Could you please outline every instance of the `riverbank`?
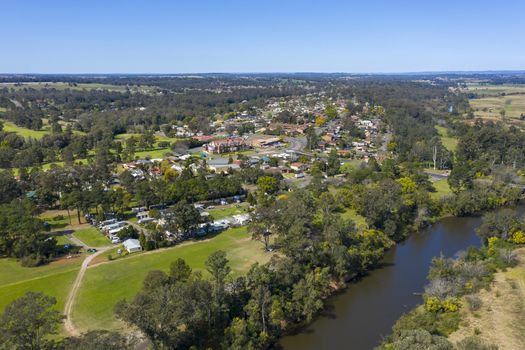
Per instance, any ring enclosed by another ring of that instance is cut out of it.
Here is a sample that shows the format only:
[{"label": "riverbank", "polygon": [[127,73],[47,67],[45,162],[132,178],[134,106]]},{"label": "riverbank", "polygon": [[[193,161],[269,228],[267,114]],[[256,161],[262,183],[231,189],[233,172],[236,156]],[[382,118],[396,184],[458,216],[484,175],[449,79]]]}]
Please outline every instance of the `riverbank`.
[{"label": "riverbank", "polygon": [[[308,326],[300,333],[282,338],[279,345],[286,350],[330,348],[363,349],[371,349],[378,345],[382,338],[391,333],[391,327],[399,317],[421,303],[421,294],[424,290],[428,269],[433,258],[442,254],[447,257],[453,257],[459,251],[471,246],[479,247],[481,243],[474,230],[481,224],[481,217],[448,217],[441,220],[434,225],[413,235],[387,252],[382,261],[382,268],[374,270],[357,282],[351,283],[345,291],[329,299],[326,308],[313,323]],[[525,205],[521,203],[515,207],[518,214],[522,215],[525,210]]]},{"label": "riverbank", "polygon": [[460,328],[449,336],[449,340],[455,344],[473,335],[478,336],[483,342],[490,343],[497,346],[499,350],[525,349],[525,248],[516,249],[518,263],[515,267],[496,273],[489,289],[480,291],[478,295],[480,306],[477,310],[471,310],[467,307],[462,307],[460,313],[461,321]]}]

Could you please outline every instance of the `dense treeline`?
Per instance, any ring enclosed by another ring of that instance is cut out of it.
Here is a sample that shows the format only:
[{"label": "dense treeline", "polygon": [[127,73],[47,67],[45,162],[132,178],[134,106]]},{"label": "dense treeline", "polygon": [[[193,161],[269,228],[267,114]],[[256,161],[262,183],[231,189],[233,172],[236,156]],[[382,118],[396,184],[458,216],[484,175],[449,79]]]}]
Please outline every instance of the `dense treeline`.
[{"label": "dense treeline", "polygon": [[199,348],[252,349],[266,348],[276,340],[278,336],[310,321],[323,307],[325,298],[351,278],[363,273],[377,262],[393,242],[382,232],[373,230],[357,231],[353,223],[342,219],[338,214],[327,209],[316,219],[323,204],[315,200],[310,191],[301,190],[291,193],[286,199],[272,200],[258,209],[256,226],[267,228],[275,238],[275,245],[282,253],[280,257],[275,256],[270,263],[263,265],[254,265],[245,276],[233,278],[224,251],[211,254],[206,263],[208,279],[190,270],[184,261],[178,260],[173,263],[169,274],[159,271],[151,271],[145,279],[143,290],[130,303],[122,302],[117,308],[117,315],[125,321],[139,328],[157,348],[188,348],[192,346]]}]

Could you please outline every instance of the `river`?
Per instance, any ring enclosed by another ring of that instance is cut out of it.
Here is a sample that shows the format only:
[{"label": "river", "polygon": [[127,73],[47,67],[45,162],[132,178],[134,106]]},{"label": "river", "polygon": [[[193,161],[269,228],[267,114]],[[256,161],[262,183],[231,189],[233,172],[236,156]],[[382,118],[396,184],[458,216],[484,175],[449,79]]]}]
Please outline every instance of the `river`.
[{"label": "river", "polygon": [[[400,316],[421,302],[421,297],[413,293],[422,293],[431,259],[443,253],[446,257],[453,257],[458,252],[470,246],[480,246],[480,241],[474,231],[481,223],[481,217],[471,217],[459,218],[451,217],[443,219],[431,227],[415,234],[389,251],[383,259],[383,267],[373,271],[367,276],[352,284],[342,293],[329,299],[324,313],[300,333],[295,335],[284,337],[280,343],[284,350],[297,350],[346,349],[351,350],[372,349],[380,343],[382,338],[391,332],[391,327]],[[515,208],[521,216],[525,211],[525,205],[521,204]]]}]

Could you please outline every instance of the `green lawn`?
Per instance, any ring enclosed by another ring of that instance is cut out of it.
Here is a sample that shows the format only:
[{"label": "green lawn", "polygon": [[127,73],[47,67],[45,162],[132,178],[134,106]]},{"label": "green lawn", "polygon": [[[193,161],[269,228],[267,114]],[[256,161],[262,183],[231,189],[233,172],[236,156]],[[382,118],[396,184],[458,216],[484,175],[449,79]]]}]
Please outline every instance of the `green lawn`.
[{"label": "green lawn", "polygon": [[4,126],[3,130],[7,132],[14,132],[25,138],[41,139],[44,135],[52,133],[50,131],[46,130],[39,130],[39,131],[28,129],[29,128],[20,127],[11,122],[7,121],[3,120],[5,121],[2,121]]},{"label": "green lawn", "polygon": [[98,328],[117,328],[122,325],[114,318],[113,310],[116,303],[122,299],[131,300],[141,288],[143,279],[149,271],[156,269],[168,271],[170,264],[177,258],[183,258],[194,270],[205,271],[204,264],[208,256],[217,249],[226,251],[234,275],[238,275],[247,271],[254,262],[267,262],[272,254],[264,251],[262,243],[253,241],[245,228],[237,228],[228,230],[208,240],[187,242],[178,246],[151,253],[136,253],[120,260],[94,266],[87,270],[83,286],[80,290],[73,312],[74,323],[84,330]]},{"label": "green lawn", "polygon": [[65,235],[58,235],[60,236],[55,236],[55,238],[57,241],[57,245],[62,245],[69,244],[74,245],[74,243]]},{"label": "green lawn", "polygon": [[431,195],[434,199],[439,199],[443,197],[452,193],[452,192],[449,186],[447,179],[442,179],[432,183],[435,188],[437,192],[432,192]]},{"label": "green lawn", "polygon": [[450,151],[454,152],[457,148],[458,141],[457,138],[448,136],[448,130],[444,127],[440,126],[436,126],[436,128],[441,138],[444,147]]},{"label": "green lawn", "polygon": [[236,205],[230,205],[224,208],[220,208],[208,210],[205,210],[210,213],[214,220],[218,220],[238,214],[242,214],[247,213],[248,204],[246,203],[241,203],[239,208],[236,207]]},{"label": "green lawn", "polygon": [[111,243],[107,237],[106,237],[99,231],[94,227],[84,229],[80,230],[74,232],[73,235],[77,238],[83,242],[88,246],[93,247],[100,247],[110,245]]},{"label": "green lawn", "polygon": [[[41,219],[48,223],[50,226],[51,231],[55,231],[63,229],[71,223],[66,210],[49,210],[42,213],[39,217]],[[76,211],[70,211],[69,215],[70,215],[72,225],[75,224],[77,219]]]},{"label": "green lawn", "polygon": [[29,291],[39,291],[44,293],[57,299],[57,309],[62,311],[70,286],[73,282],[83,258],[64,259],[42,266],[29,268],[21,266],[19,262],[14,259],[0,259],[0,312],[4,309],[7,304],[23,295]]},{"label": "green lawn", "polygon": [[170,152],[172,151],[168,148],[161,148],[157,149],[149,150],[145,151],[141,151],[135,152],[135,157],[137,157],[141,159],[146,157],[153,158],[163,158],[166,153]]}]

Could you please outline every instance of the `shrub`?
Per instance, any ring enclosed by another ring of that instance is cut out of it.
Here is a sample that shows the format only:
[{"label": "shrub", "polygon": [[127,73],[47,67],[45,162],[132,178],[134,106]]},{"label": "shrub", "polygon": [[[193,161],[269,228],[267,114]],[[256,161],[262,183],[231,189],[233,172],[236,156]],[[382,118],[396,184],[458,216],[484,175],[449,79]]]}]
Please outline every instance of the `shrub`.
[{"label": "shrub", "polygon": [[41,265],[45,263],[45,259],[41,257],[30,256],[26,256],[22,258],[21,258],[20,262],[22,266],[27,267],[36,267]]},{"label": "shrub", "polygon": [[428,296],[425,301],[425,309],[429,312],[435,313],[442,312],[455,312],[459,310],[459,303],[456,299],[449,298],[442,301],[438,298],[433,296]]},{"label": "shrub", "polygon": [[516,244],[525,244],[525,233],[522,231],[518,231],[514,233],[512,237],[512,242]]},{"label": "shrub", "polygon": [[498,348],[497,346],[490,344],[484,343],[479,337],[475,336],[471,336],[471,337],[466,338],[461,341],[456,345],[456,349],[459,350],[497,350]]},{"label": "shrub", "polygon": [[466,296],[466,300],[468,304],[470,310],[473,311],[477,310],[482,307],[482,302],[478,295],[471,294]]}]

